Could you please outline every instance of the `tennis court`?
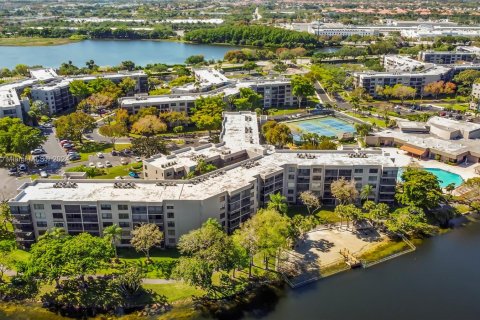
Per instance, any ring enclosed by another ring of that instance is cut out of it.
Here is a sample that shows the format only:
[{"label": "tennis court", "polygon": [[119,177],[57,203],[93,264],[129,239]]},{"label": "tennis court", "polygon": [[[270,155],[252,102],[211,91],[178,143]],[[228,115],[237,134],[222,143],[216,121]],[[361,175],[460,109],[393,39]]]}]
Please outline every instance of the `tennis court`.
[{"label": "tennis court", "polygon": [[345,133],[354,133],[355,129],[353,125],[343,120],[337,118],[331,117],[320,117],[311,119],[295,121],[286,123],[291,129],[294,135],[295,140],[298,140],[302,133],[315,133],[321,136],[335,137],[339,137]]}]

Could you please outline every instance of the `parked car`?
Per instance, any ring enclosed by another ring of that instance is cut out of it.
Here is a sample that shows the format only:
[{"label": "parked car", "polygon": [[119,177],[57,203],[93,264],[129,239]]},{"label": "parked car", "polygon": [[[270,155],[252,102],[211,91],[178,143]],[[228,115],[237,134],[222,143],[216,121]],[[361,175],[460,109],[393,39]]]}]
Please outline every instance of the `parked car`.
[{"label": "parked car", "polygon": [[97,154],[98,159],[99,158],[104,158],[104,157],[103,153],[99,152]]},{"label": "parked car", "polygon": [[125,158],[121,158],[120,161],[121,164],[124,165],[128,164],[128,162]]},{"label": "parked car", "polygon": [[70,143],[65,143],[64,145],[63,143],[63,148],[66,149],[70,149],[74,147],[74,144]]},{"label": "parked car", "polygon": [[35,165],[40,166],[47,165],[48,163],[48,159],[44,156],[37,156],[33,158],[33,163],[34,161]]},{"label": "parked car", "polygon": [[139,178],[139,176],[136,172],[130,171],[128,175],[131,177],[135,178]]},{"label": "parked car", "polygon": [[76,154],[69,154],[68,156],[68,160],[72,161],[79,160],[81,159],[80,155]]},{"label": "parked car", "polygon": [[90,168],[95,168],[95,164],[92,162],[90,162],[89,165]]},{"label": "parked car", "polygon": [[97,162],[97,168],[104,168],[104,166],[102,162]]},{"label": "parked car", "polygon": [[45,128],[52,128],[53,127],[52,123],[46,122],[48,123],[44,123],[43,126]]},{"label": "parked car", "polygon": [[112,166],[111,162],[107,160],[106,162],[105,160],[105,167],[112,167]]},{"label": "parked car", "polygon": [[21,171],[25,172],[28,171],[28,168],[26,164],[21,163],[21,164],[18,165],[18,170]]},{"label": "parked car", "polygon": [[135,161],[140,162],[143,160],[141,158],[137,156],[136,158],[135,156]]},{"label": "parked car", "polygon": [[49,176],[47,172],[43,170],[41,170],[40,173],[40,177],[44,178],[48,178],[48,176]]},{"label": "parked car", "polygon": [[131,154],[131,150],[127,148],[125,149],[124,149],[121,151],[125,154]]},{"label": "parked car", "polygon": [[117,156],[118,154],[119,153],[115,150],[112,150],[111,153],[112,156]]},{"label": "parked car", "polygon": [[41,148],[37,148],[31,151],[31,155],[39,155],[45,153],[45,151]]},{"label": "parked car", "polygon": [[63,147],[64,144],[71,143],[69,140],[61,140],[60,143],[61,146]]},{"label": "parked car", "polygon": [[15,175],[19,172],[18,171],[17,167],[13,167],[9,169],[8,172],[9,175]]}]

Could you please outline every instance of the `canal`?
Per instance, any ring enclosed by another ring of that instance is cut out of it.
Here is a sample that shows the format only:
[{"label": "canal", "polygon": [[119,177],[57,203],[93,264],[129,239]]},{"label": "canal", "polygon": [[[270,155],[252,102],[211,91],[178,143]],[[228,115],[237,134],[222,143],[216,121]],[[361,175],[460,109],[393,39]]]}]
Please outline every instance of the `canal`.
[{"label": "canal", "polygon": [[248,315],[244,319],[269,319],[273,320],[310,319],[353,319],[360,320],[383,319],[395,320],[416,319],[456,319],[467,320],[480,318],[480,225],[477,223],[425,241],[416,252],[405,255],[368,269],[356,270],[334,276],[296,290],[289,290],[284,297],[280,298],[272,311],[261,316]]}]

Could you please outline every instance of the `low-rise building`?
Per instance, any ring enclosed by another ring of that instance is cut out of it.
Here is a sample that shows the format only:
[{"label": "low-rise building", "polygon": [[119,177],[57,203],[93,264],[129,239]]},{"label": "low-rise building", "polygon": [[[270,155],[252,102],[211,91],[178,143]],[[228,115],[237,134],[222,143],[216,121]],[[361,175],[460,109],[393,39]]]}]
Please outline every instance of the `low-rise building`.
[{"label": "low-rise building", "polygon": [[26,99],[20,99],[15,89],[0,89],[0,118],[9,117],[18,118],[24,121],[24,113],[29,112],[29,100],[25,98]]},{"label": "low-rise building", "polygon": [[423,62],[412,59],[406,56],[396,55],[385,55],[383,60],[383,64],[386,71],[418,71],[425,68],[426,64]]},{"label": "low-rise building", "polygon": [[425,62],[429,63],[442,64],[454,64],[460,62],[460,61],[471,62],[477,59],[477,54],[472,52],[452,51],[421,51],[418,55],[418,59]]},{"label": "low-rise building", "polygon": [[476,139],[480,138],[480,124],[475,123],[471,122],[458,121],[441,117],[436,116],[431,118],[427,121],[427,125],[430,127],[430,133],[434,134],[444,139],[462,139],[460,138],[469,139]]},{"label": "low-rise building", "polygon": [[470,109],[475,110],[479,110],[480,112],[480,83],[474,83],[472,86],[471,100],[470,105]]},{"label": "low-rise building", "polygon": [[377,30],[370,28],[364,28],[360,26],[347,25],[339,24],[332,24],[314,23],[309,26],[308,32],[314,34],[318,36],[327,36],[329,37],[334,36],[347,37],[352,35],[367,36],[372,36],[380,34]]},{"label": "low-rise building", "polygon": [[[219,169],[191,179],[169,179],[124,181],[112,180],[37,180],[26,183],[19,189],[19,194],[9,201],[14,219],[15,232],[20,245],[28,247],[42,234],[51,227],[64,227],[69,234],[84,232],[101,235],[104,228],[115,223],[124,229],[120,245],[129,245],[130,230],[139,224],[148,222],[157,224],[165,235],[165,246],[174,247],[181,236],[199,227],[209,218],[216,219],[230,233],[268,202],[271,194],[282,193],[290,204],[298,203],[301,192],[311,190],[327,204],[334,204],[335,200],[331,192],[331,183],[341,178],[353,181],[359,190],[367,183],[373,187],[372,200],[393,203],[398,170],[410,164],[410,158],[393,149],[373,150],[344,150],[304,151],[276,150],[270,146],[263,146],[251,135],[258,133],[256,114],[252,112],[224,113],[225,126],[221,136],[222,144],[180,151],[172,156],[176,159],[158,157],[145,162],[145,173],[161,167],[163,161],[172,161],[190,168],[195,166],[198,158],[226,161]],[[222,155],[228,157],[234,153],[221,154],[222,147],[239,153],[243,147],[247,155],[233,161],[225,160]]]}]

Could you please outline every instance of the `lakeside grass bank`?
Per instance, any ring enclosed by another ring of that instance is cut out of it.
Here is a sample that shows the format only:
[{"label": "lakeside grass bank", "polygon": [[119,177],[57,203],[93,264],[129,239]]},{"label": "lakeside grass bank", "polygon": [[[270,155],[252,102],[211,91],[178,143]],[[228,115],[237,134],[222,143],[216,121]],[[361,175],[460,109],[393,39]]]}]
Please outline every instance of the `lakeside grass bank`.
[{"label": "lakeside grass bank", "polygon": [[62,45],[82,41],[80,40],[75,40],[68,38],[51,38],[29,37],[13,37],[11,38],[0,38],[0,46],[49,46]]}]

